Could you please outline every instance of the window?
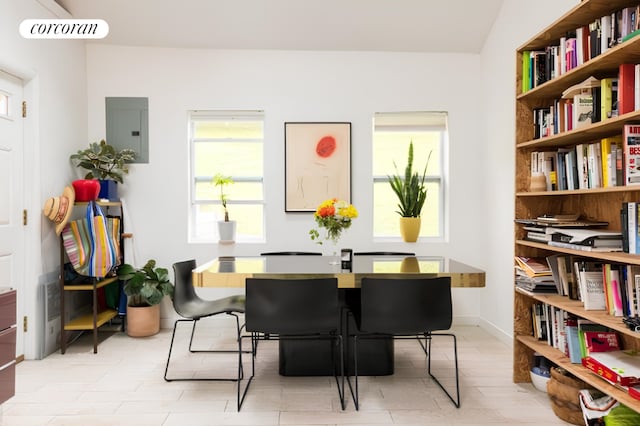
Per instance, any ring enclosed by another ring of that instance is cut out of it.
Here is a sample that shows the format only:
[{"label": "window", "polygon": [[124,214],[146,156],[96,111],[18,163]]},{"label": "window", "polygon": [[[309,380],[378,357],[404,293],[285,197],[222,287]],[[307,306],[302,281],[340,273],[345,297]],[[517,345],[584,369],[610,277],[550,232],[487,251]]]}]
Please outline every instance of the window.
[{"label": "window", "polygon": [[256,242],[264,240],[263,142],[264,116],[263,111],[193,111],[189,113],[190,167],[190,242],[218,242],[217,221],[224,220],[224,213],[219,195],[220,188],[213,185],[212,178],[217,173],[232,177],[234,183],[226,186],[225,191],[228,197],[227,206],[231,220],[237,221],[236,242]]},{"label": "window", "polygon": [[373,146],[373,198],[374,206],[373,233],[376,238],[394,238],[400,236],[397,208],[398,201],[390,186],[388,176],[396,173],[394,162],[402,175],[407,163],[408,146],[412,140],[414,147],[414,170],[421,174],[431,151],[431,157],[428,163],[426,180],[427,196],[422,212],[420,238],[444,239],[445,200],[444,167],[447,149],[448,132],[447,127],[447,114],[443,112],[399,112],[397,113],[376,113],[374,117]]}]

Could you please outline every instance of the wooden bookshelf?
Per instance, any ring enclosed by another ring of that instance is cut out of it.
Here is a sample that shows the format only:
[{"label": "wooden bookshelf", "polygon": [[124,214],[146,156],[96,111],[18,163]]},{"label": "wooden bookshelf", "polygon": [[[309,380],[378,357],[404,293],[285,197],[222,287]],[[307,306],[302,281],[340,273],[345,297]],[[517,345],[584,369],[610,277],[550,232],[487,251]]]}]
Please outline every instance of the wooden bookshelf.
[{"label": "wooden bookshelf", "polygon": [[[640,63],[640,35],[610,48],[604,53],[551,80],[523,93],[523,52],[541,50],[549,46],[558,45],[561,37],[612,12],[640,4],[639,0],[584,0],[516,50],[516,61],[515,206],[515,219],[530,219],[546,214],[579,213],[583,218],[608,222],[607,230],[621,231],[620,210],[623,202],[640,202],[640,185],[552,191],[529,191],[531,168],[531,153],[535,151],[550,151],[598,141],[603,138],[622,135],[625,124],[640,122],[640,109],[573,130],[541,138],[534,138],[534,109],[548,107],[568,88],[592,76],[598,79],[617,75],[619,65],[623,63]],[[572,364],[564,353],[533,337],[532,306],[541,302],[564,310],[578,317],[602,324],[618,332],[624,348],[640,349],[640,333],[629,330],[620,317],[611,316],[604,311],[586,311],[581,302],[559,295],[535,294],[518,289],[514,291],[514,339],[513,382],[530,382],[530,373],[535,353],[539,353],[585,382],[640,413],[640,401],[628,395],[627,391],[611,384],[579,364]],[[560,253],[621,265],[640,265],[640,255],[617,252],[593,252],[555,247],[542,243],[525,240],[526,232],[521,224],[516,223],[514,233],[515,256],[542,257]]]}]

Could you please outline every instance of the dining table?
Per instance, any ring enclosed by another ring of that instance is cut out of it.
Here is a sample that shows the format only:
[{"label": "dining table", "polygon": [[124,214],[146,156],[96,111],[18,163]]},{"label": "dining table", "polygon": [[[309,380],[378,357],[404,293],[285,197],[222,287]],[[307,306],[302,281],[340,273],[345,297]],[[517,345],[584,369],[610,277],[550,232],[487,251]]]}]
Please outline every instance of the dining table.
[{"label": "dining table", "polygon": [[[381,255],[352,256],[349,262],[338,256],[302,256],[272,255],[268,256],[222,256],[207,262],[193,270],[193,287],[214,288],[244,288],[246,278],[275,278],[279,279],[322,278],[336,278],[342,306],[346,307],[358,302],[361,282],[365,277],[388,278],[421,278],[450,277],[452,288],[481,288],[485,286],[485,272],[479,268],[445,257],[429,256]],[[319,345],[324,342],[279,340],[279,374],[286,376],[313,376],[334,374],[333,367],[330,361],[333,357],[332,349]],[[364,360],[358,364],[359,374],[374,376],[389,375],[394,373],[394,347],[392,338],[363,340],[358,345],[359,359]],[[353,317],[348,317],[347,321],[335,320],[342,325],[340,332],[347,334],[347,330],[355,331],[356,327]],[[352,364],[353,354],[348,343],[345,350],[347,371]]]},{"label": "dining table", "polygon": [[424,256],[380,255],[353,256],[350,263],[343,263],[339,256],[298,256],[276,255],[274,256],[223,256],[204,263],[193,271],[193,282],[195,287],[233,287],[244,288],[246,278],[320,278],[333,277],[337,278],[339,289],[359,288],[363,277],[416,278],[450,277],[452,288],[476,288],[485,286],[485,271],[447,257]]}]

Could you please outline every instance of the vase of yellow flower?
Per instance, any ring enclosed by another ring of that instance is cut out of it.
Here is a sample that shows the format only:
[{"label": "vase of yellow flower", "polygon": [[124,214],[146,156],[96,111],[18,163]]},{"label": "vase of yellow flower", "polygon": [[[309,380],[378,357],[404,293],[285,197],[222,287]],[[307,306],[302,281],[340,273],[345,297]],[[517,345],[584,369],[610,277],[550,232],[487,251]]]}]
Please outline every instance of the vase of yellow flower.
[{"label": "vase of yellow flower", "polygon": [[309,230],[310,238],[322,246],[323,242],[318,228],[325,228],[324,240],[333,245],[333,256],[337,256],[337,244],[343,230],[347,229],[351,226],[352,220],[358,217],[358,211],[354,206],[345,201],[334,198],[323,201],[314,212],[314,219],[319,227]]}]

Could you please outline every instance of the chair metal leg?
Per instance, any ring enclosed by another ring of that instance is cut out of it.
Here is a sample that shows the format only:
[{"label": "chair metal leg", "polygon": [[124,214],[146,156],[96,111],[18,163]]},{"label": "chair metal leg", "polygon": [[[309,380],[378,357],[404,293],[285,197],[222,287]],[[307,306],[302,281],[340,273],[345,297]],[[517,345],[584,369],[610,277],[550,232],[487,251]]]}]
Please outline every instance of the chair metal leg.
[{"label": "chair metal leg", "polygon": [[345,400],[345,383],[344,360],[344,352],[343,339],[342,335],[338,334],[330,340],[332,348],[333,349],[334,342],[338,347],[340,366],[340,380],[335,372],[335,352],[332,358],[332,368],[334,372],[334,376],[338,390],[341,406],[342,410],[345,410],[346,405]]},{"label": "chair metal leg", "polygon": [[[192,353],[235,353],[236,351],[235,349],[231,350],[200,350],[192,349],[192,344],[196,328],[196,324],[200,319],[194,319],[193,324],[189,345],[189,351]],[[239,316],[234,313],[226,312],[227,315],[235,317],[236,324],[237,336],[239,336],[240,325],[239,320]]]},{"label": "chair metal leg", "polygon": [[[239,359],[238,363],[237,394],[237,411],[240,411],[250,385],[255,375],[255,361],[257,344],[255,342],[257,339],[256,334],[252,332],[250,336],[241,336],[238,340],[238,353]],[[242,391],[243,370],[242,353],[251,353],[251,359],[252,365],[251,376],[247,380],[246,385]],[[242,351],[242,340],[245,338],[250,338],[252,349],[249,351]]]},{"label": "chair metal leg", "polygon": [[[260,338],[260,333],[251,332],[251,334],[241,336],[239,340],[238,355],[239,353],[238,363],[237,410],[240,411],[243,404],[249,388],[255,375],[255,363],[258,341],[262,339],[267,339],[264,334]],[[342,410],[346,409],[345,396],[345,382],[344,359],[344,347],[341,333],[336,335],[324,336],[320,339],[326,339],[330,341],[332,353],[334,344],[338,346],[340,369],[340,378],[336,372],[335,359],[336,357],[335,352],[332,357],[332,367],[337,387]],[[251,373],[243,389],[242,382],[244,379],[242,375],[243,360],[242,353],[252,353],[251,360]],[[248,351],[242,349],[242,339],[251,339],[252,350]],[[274,338],[272,334],[267,338],[270,340]],[[279,339],[281,337],[275,336]]]},{"label": "chair metal leg", "polygon": [[[177,327],[179,322],[193,322],[189,344],[189,352],[194,353],[236,353],[236,350],[193,350],[192,345],[196,324],[199,319],[187,319],[183,318],[175,321],[168,355],[164,375],[164,380],[169,382],[174,381],[232,381],[234,382],[238,380],[237,378],[183,378],[167,378],[171,355]],[[228,315],[234,316],[236,320],[236,326],[237,338],[240,339],[240,324],[238,315],[229,312]],[[239,377],[242,376],[242,366],[240,365]]]},{"label": "chair metal leg", "polygon": [[356,410],[359,410],[359,395],[358,372],[358,348],[357,344],[358,340],[358,336],[354,336],[354,364],[355,386],[355,395],[354,404],[356,408]]},{"label": "chair metal leg", "polygon": [[[354,370],[353,370],[355,377],[355,390],[351,382],[349,373],[347,371],[346,377],[346,381],[350,391],[354,405],[356,410],[359,410],[358,388],[358,384],[357,353],[357,335],[353,335],[354,363]],[[349,328],[349,318],[350,312],[347,312],[345,316],[346,318],[346,333],[347,339],[351,338]],[[347,340],[346,351],[346,358],[348,362],[350,358],[349,342]],[[344,391],[344,384],[343,386],[343,393]]]},{"label": "chair metal leg", "polygon": [[[459,379],[458,368],[457,345],[457,340],[455,335],[450,333],[426,333],[425,335],[427,342],[427,346],[426,350],[427,354],[427,371],[429,375],[445,393],[457,408],[460,408],[460,400]],[[453,338],[454,348],[455,379],[456,393],[456,398],[454,399],[451,395],[431,372],[431,345],[433,336],[449,336]]]}]

